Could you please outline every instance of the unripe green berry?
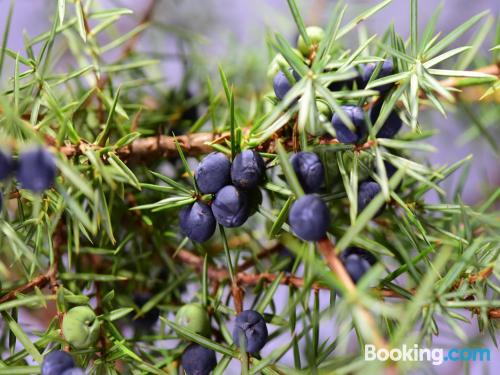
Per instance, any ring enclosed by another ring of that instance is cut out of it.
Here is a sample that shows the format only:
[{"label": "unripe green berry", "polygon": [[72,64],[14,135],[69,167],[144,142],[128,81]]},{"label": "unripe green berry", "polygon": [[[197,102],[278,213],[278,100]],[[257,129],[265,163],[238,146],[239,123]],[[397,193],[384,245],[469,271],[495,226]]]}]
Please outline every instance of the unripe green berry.
[{"label": "unripe green berry", "polygon": [[68,343],[77,349],[85,349],[91,347],[97,340],[99,336],[100,323],[99,322],[94,311],[89,306],[78,306],[69,310],[64,317],[62,327],[63,334]]},{"label": "unripe green berry", "polygon": [[204,336],[210,336],[210,323],[208,314],[206,310],[202,305],[193,303],[182,306],[178,311],[175,319],[177,324],[186,328],[194,332]]},{"label": "unripe green berry", "polygon": [[[325,35],[324,31],[321,27],[315,26],[311,26],[306,28],[306,32],[311,42],[311,46],[317,46],[321,42]],[[308,57],[310,53],[310,49],[302,37],[302,35],[300,35],[297,41],[297,48],[304,56]]]},{"label": "unripe green berry", "polygon": [[[272,80],[281,69],[281,66],[285,67],[289,67],[289,65],[287,61],[283,56],[282,54],[277,54],[271,61],[268,68],[267,72],[267,76],[269,80]],[[300,51],[299,50],[294,48],[293,51],[298,57],[302,59],[303,57]]]}]

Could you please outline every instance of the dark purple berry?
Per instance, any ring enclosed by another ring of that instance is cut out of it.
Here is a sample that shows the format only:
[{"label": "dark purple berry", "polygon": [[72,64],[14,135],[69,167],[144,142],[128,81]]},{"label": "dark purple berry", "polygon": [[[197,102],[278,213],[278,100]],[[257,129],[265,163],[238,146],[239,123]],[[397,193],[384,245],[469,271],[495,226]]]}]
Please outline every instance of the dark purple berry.
[{"label": "dark purple berry", "polygon": [[[374,198],[377,195],[381,192],[381,187],[377,182],[373,181],[364,181],[359,184],[358,191],[358,213],[362,212]],[[380,209],[375,215],[376,216],[380,215],[384,209]]]},{"label": "dark purple berry", "polygon": [[263,197],[261,192],[259,188],[257,188],[250,190],[244,192],[247,193],[247,194],[249,205],[250,216],[257,212],[257,211],[259,207],[262,203]]},{"label": "dark purple berry", "polygon": [[54,183],[56,175],[56,165],[54,155],[50,152],[43,148],[38,148],[23,153],[19,156],[17,174],[17,179],[21,184],[22,188],[30,190],[39,193],[51,187]]},{"label": "dark purple berry", "polygon": [[350,105],[346,106],[341,107],[345,113],[349,118],[355,127],[355,132],[351,131],[344,123],[340,117],[336,112],[332,118],[332,125],[335,130],[337,139],[342,143],[351,144],[359,143],[363,141],[366,137],[367,133],[367,128],[362,108],[355,106]]},{"label": "dark purple berry", "polygon": [[[403,124],[396,111],[392,110],[385,122],[380,129],[377,134],[377,138],[392,138],[398,133],[401,128]],[[383,103],[383,101],[378,101],[373,107],[370,112],[370,119],[373,125],[375,124],[379,116]]]},{"label": "dark purple berry", "polygon": [[223,187],[230,183],[230,178],[231,162],[222,152],[214,152],[209,154],[204,158],[202,159],[195,172],[195,177],[198,188],[204,194],[211,194],[215,193]]},{"label": "dark purple berry", "polygon": [[212,236],[216,228],[216,224],[214,216],[209,206],[201,202],[196,202],[191,205],[183,208],[179,213],[179,220],[182,233],[192,240],[198,242],[205,242]]},{"label": "dark purple berry", "polygon": [[298,152],[291,157],[290,161],[299,181],[306,193],[313,193],[319,191],[324,182],[324,168],[322,163],[317,154],[310,152]]},{"label": "dark purple berry", "polygon": [[248,219],[250,212],[250,207],[247,195],[244,191],[240,190],[232,185],[228,185],[217,192],[211,207],[214,217],[218,223],[225,227],[239,227]]},{"label": "dark purple berry", "polygon": [[358,85],[359,88],[360,84],[361,78],[358,71],[353,67],[351,67],[348,71],[356,74],[356,76],[352,78],[346,80],[333,82],[328,86],[329,90],[334,91],[340,91],[344,89],[351,90],[354,88],[355,81]]},{"label": "dark purple berry", "polygon": [[343,251],[339,256],[339,258],[344,265],[347,272],[355,284],[360,278],[376,263],[377,259],[369,252],[365,250],[355,247],[350,247]]},{"label": "dark purple berry", "polygon": [[260,313],[252,310],[244,310],[236,317],[235,326],[233,330],[233,340],[235,345],[239,347],[242,339],[245,346],[246,351],[250,353],[258,353],[263,348],[267,341],[268,337],[268,332],[265,320]]},{"label": "dark purple berry", "polygon": [[14,162],[10,154],[0,151],[0,180],[2,180],[8,177],[13,173],[14,169]]},{"label": "dark purple berry", "polygon": [[277,255],[279,259],[280,258],[284,260],[288,260],[283,269],[283,270],[289,273],[292,272],[295,261],[296,258],[294,253],[287,248],[286,246],[280,245],[280,249]]},{"label": "dark purple berry", "polygon": [[[379,64],[378,62],[376,63],[369,63],[363,66],[364,70],[362,75],[363,85],[363,89],[367,85],[375,71],[375,70]],[[372,78],[372,82],[376,79],[382,78],[391,75],[393,72],[394,68],[393,64],[391,60],[385,60],[383,63],[377,76]],[[393,82],[388,84],[373,88],[381,92],[385,92],[389,90],[393,86]]]},{"label": "dark purple berry", "polygon": [[[148,329],[152,327],[158,320],[160,315],[160,310],[156,307],[154,307],[143,315],[133,320],[133,325],[138,329]],[[137,307],[142,308],[151,298],[153,296],[149,293],[138,293],[134,295],[133,300]]]},{"label": "dark purple berry", "polygon": [[61,375],[65,371],[74,367],[75,363],[72,357],[69,353],[62,351],[57,350],[49,353],[45,356],[41,368],[41,375]]},{"label": "dark purple berry", "polygon": [[319,241],[325,237],[330,223],[330,215],[327,207],[320,197],[310,194],[312,195],[305,195],[292,204],[289,214],[289,223],[294,233],[303,240],[310,241]]},{"label": "dark purple berry", "polygon": [[241,189],[252,189],[258,186],[262,179],[265,171],[265,166],[264,161],[260,155],[260,154],[253,150],[246,150],[236,155],[233,161],[231,169],[231,175],[232,183],[237,187]]},{"label": "dark purple berry", "polygon": [[181,362],[183,368],[187,375],[208,375],[216,367],[217,363],[216,356],[214,351],[197,344],[193,343],[187,347],[184,351],[182,355]]},{"label": "dark purple berry", "polygon": [[[273,80],[273,86],[276,97],[280,100],[282,100],[291,88],[293,85],[288,79],[286,75],[280,70],[276,75]],[[300,80],[300,76],[293,70],[289,69],[290,73],[295,77],[296,81]]]},{"label": "dark purple berry", "polygon": [[76,368],[74,368],[69,369],[65,371],[60,375],[85,375],[85,373],[83,369],[75,367]]}]

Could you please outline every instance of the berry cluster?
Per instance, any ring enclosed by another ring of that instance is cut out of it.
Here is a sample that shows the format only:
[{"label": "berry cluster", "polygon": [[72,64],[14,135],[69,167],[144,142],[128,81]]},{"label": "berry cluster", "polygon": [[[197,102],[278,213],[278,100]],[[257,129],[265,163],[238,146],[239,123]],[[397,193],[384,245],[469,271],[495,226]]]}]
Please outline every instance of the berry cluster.
[{"label": "berry cluster", "polygon": [[[256,354],[262,349],[267,341],[268,333],[266,324],[262,315],[255,311],[251,310],[246,310],[237,315],[233,332],[233,342],[237,346],[243,345],[244,349],[249,353]],[[181,363],[187,375],[207,375],[214,369],[217,364],[216,356],[214,351],[192,342],[184,351],[181,358]],[[192,303],[183,306],[178,311],[176,315],[176,323],[193,332],[206,337],[211,336],[210,318],[205,308],[201,304]]]},{"label": "berry cluster", "polygon": [[49,353],[45,356],[41,368],[41,375],[85,375],[85,372],[81,368],[77,367],[75,361],[69,353],[62,351],[57,350]]},{"label": "berry cluster", "polygon": [[[369,133],[364,108],[354,104],[346,104],[341,107],[343,112],[350,120],[354,128],[349,127],[342,119],[338,113],[334,113],[330,120],[338,142],[348,144],[359,144],[365,141]],[[354,77],[347,80],[333,82],[327,87],[332,91],[364,89],[370,81],[388,76],[395,73],[393,64],[391,60],[384,60],[383,62],[363,64],[355,67],[351,67],[349,71],[353,73]],[[270,72],[275,74],[273,81],[274,92],[278,100],[283,100],[294,84],[301,79],[300,75],[291,68],[281,55],[277,55],[271,64]],[[313,26],[305,29],[312,43],[311,49],[306,46],[301,35],[298,39],[296,54],[307,61],[315,50],[324,36],[324,32],[320,27]],[[397,113],[393,110],[376,135],[379,138],[392,138],[398,133],[402,126],[402,122]],[[368,116],[372,125],[377,122],[386,94],[392,89],[393,84],[385,84],[375,88],[380,94],[379,100],[375,102]],[[317,101],[318,108],[325,105],[323,101]],[[323,113],[332,113],[330,107]]]},{"label": "berry cluster", "polygon": [[[313,152],[299,152],[290,157],[290,162],[298,179],[306,194],[292,204],[289,214],[289,223],[294,233],[303,240],[310,241],[319,241],[325,238],[330,222],[330,214],[327,206],[320,196],[315,194],[320,191],[324,181],[324,168],[320,158]],[[370,266],[374,264],[376,260],[371,253],[361,249],[352,247],[344,251],[340,257],[353,281],[357,282]],[[362,211],[381,190],[380,185],[376,182],[370,179],[360,183],[358,194],[358,210]],[[386,162],[387,173],[390,177],[395,172],[395,168]],[[377,214],[382,213],[383,207]]]},{"label": "berry cluster", "polygon": [[56,175],[57,170],[54,155],[50,152],[40,147],[23,152],[16,161],[11,155],[0,151],[0,180],[6,179],[14,173],[22,188],[30,190],[39,194],[53,185]]},{"label": "berry cluster", "polygon": [[203,194],[214,194],[214,199],[208,204],[200,200],[180,211],[179,216],[180,226],[183,233],[192,240],[198,242],[205,242],[213,235],[217,223],[225,227],[238,227],[245,223],[252,213],[255,196],[259,197],[258,185],[262,181],[265,171],[265,165],[261,156],[255,150],[246,150],[236,155],[232,163],[223,153],[214,152],[206,156],[200,163],[195,172],[195,178],[198,189]]}]

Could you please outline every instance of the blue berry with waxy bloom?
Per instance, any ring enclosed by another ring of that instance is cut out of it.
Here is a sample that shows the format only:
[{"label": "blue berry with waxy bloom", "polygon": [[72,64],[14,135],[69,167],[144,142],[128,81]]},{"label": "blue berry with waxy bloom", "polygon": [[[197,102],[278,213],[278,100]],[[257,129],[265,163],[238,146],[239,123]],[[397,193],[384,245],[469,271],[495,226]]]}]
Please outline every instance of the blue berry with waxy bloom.
[{"label": "blue berry with waxy bloom", "polygon": [[362,142],[366,137],[368,132],[362,108],[357,106],[347,105],[349,106],[341,106],[344,112],[352,122],[355,128],[355,131],[350,130],[348,126],[344,123],[338,113],[335,113],[332,118],[332,125],[334,129],[336,134],[336,138],[342,143],[350,144],[354,144]]},{"label": "blue berry with waxy bloom", "polygon": [[[359,184],[358,191],[358,213],[362,212],[374,198],[377,195],[381,192],[381,187],[377,182],[373,181],[364,181]],[[374,215],[379,216],[383,211],[383,207]]]},{"label": "blue berry with waxy bloom", "polygon": [[312,152],[298,152],[290,157],[290,162],[294,170],[301,185],[306,193],[313,193],[319,191],[324,182],[324,167],[318,155]]},{"label": "blue berry with waxy bloom", "polygon": [[[363,89],[367,85],[375,71],[379,63],[369,63],[363,66],[362,82]],[[377,76],[373,77],[372,81],[388,76],[392,74],[394,70],[393,64],[391,60],[385,60],[382,65]],[[373,88],[380,92],[385,92],[391,89],[394,83],[389,83],[381,86],[375,87]]]},{"label": "blue berry with waxy bloom", "polygon": [[235,345],[239,347],[242,340],[248,353],[258,353],[263,348],[267,341],[268,337],[268,332],[266,323],[261,314],[256,311],[250,310],[245,310],[237,315],[233,332],[233,340]]},{"label": "blue berry with waxy bloom", "polygon": [[183,208],[179,213],[179,220],[182,233],[192,240],[198,242],[205,242],[212,236],[216,228],[216,224],[214,216],[209,206],[202,202],[196,202],[191,205]]},{"label": "blue berry with waxy bloom", "polygon": [[89,306],[78,306],[67,311],[64,317],[62,325],[62,330],[64,337],[70,345],[77,349],[87,349],[93,345],[98,340],[100,328],[100,323],[94,311]]},{"label": "blue berry with waxy bloom", "polygon": [[53,186],[57,170],[54,155],[42,147],[24,152],[19,156],[17,170],[17,179],[21,184],[22,188],[30,190],[34,192],[39,193]]},{"label": "blue berry with waxy bloom", "polygon": [[[276,96],[279,100],[283,100],[283,99],[293,85],[289,80],[285,73],[280,70],[275,76],[273,80],[273,88]],[[299,81],[301,77],[296,73],[293,69],[289,68],[290,73],[292,74],[296,81]]]},{"label": "blue berry with waxy bloom", "polygon": [[231,168],[231,178],[233,185],[241,189],[252,189],[258,186],[258,185],[262,180],[265,170],[265,163],[259,153],[253,150],[245,150],[237,155],[234,159]]},{"label": "blue berry with waxy bloom", "polygon": [[319,241],[325,237],[330,223],[330,215],[327,207],[321,198],[312,194],[304,195],[292,204],[289,214],[289,223],[294,233],[303,240],[310,241]]},{"label": "blue berry with waxy bloom", "polygon": [[46,354],[42,363],[41,370],[41,375],[60,375],[65,371],[74,367],[75,366],[75,362],[72,356],[68,353],[60,350],[56,350]]},{"label": "blue berry with waxy bloom", "polygon": [[198,344],[193,343],[186,348],[183,353],[181,359],[181,363],[183,368],[187,375],[209,375],[212,370],[216,367],[217,363],[215,352]]},{"label": "blue berry with waxy bloom", "polygon": [[349,68],[348,72],[352,72],[355,76],[352,78],[340,81],[337,81],[330,83],[328,87],[330,91],[340,91],[344,89],[351,90],[354,88],[354,84],[357,83],[358,87],[361,85],[361,77],[357,69],[353,67]]},{"label": "blue berry with waxy bloom", "polygon": [[85,371],[83,369],[75,367],[76,368],[72,368],[65,371],[61,374],[59,375],[85,375]]},{"label": "blue berry with waxy bloom", "polygon": [[[160,315],[160,310],[155,306],[148,311],[144,314],[137,318],[132,321],[133,325],[138,329],[148,329],[152,327],[158,320]],[[140,309],[152,298],[152,293],[135,293],[133,300],[134,304]],[[132,312],[132,317],[135,317],[135,312]]]},{"label": "blue berry with waxy bloom", "polygon": [[[398,115],[396,111],[392,110],[385,122],[377,133],[377,138],[393,138],[400,130],[402,126],[402,121]],[[380,99],[372,108],[370,112],[370,119],[373,126],[379,117],[380,113],[383,103]]]},{"label": "blue berry with waxy bloom", "polygon": [[230,183],[231,162],[222,152],[213,152],[204,157],[199,164],[195,172],[195,177],[198,188],[204,194],[211,194],[215,193],[223,187]]},{"label": "blue berry with waxy bloom", "polygon": [[357,283],[366,272],[376,263],[377,259],[369,252],[365,250],[355,247],[350,247],[343,251],[339,256],[339,258],[343,264],[347,272],[351,278],[354,283]]},{"label": "blue berry with waxy bloom", "polygon": [[15,168],[14,169],[15,164],[13,160],[11,155],[0,150],[0,180],[6,179],[8,177],[13,173]]},{"label": "blue berry with waxy bloom", "polygon": [[228,185],[217,192],[211,207],[215,218],[218,223],[225,227],[239,227],[248,219],[250,212],[250,206],[246,192],[239,189],[232,185]]}]

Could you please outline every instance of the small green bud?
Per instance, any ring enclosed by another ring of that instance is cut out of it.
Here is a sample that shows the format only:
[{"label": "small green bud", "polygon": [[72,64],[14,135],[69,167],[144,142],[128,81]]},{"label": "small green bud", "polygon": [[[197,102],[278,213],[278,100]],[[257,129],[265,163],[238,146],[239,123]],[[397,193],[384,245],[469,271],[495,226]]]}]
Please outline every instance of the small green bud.
[{"label": "small green bud", "polygon": [[177,324],[186,328],[194,332],[207,337],[210,335],[210,323],[208,314],[206,310],[202,305],[193,303],[182,306],[178,311],[175,319]]},{"label": "small green bud", "polygon": [[[325,34],[323,28],[316,26],[311,26],[306,28],[306,32],[309,37],[312,46],[317,46],[323,39]],[[297,47],[300,52],[306,57],[308,57],[311,51],[305,42],[301,35],[300,35],[297,41]]]},{"label": "small green bud", "polygon": [[64,317],[62,327],[63,334],[68,343],[77,349],[85,349],[91,347],[97,340],[99,336],[100,323],[99,322],[94,311],[89,306],[78,306],[69,310]]}]

